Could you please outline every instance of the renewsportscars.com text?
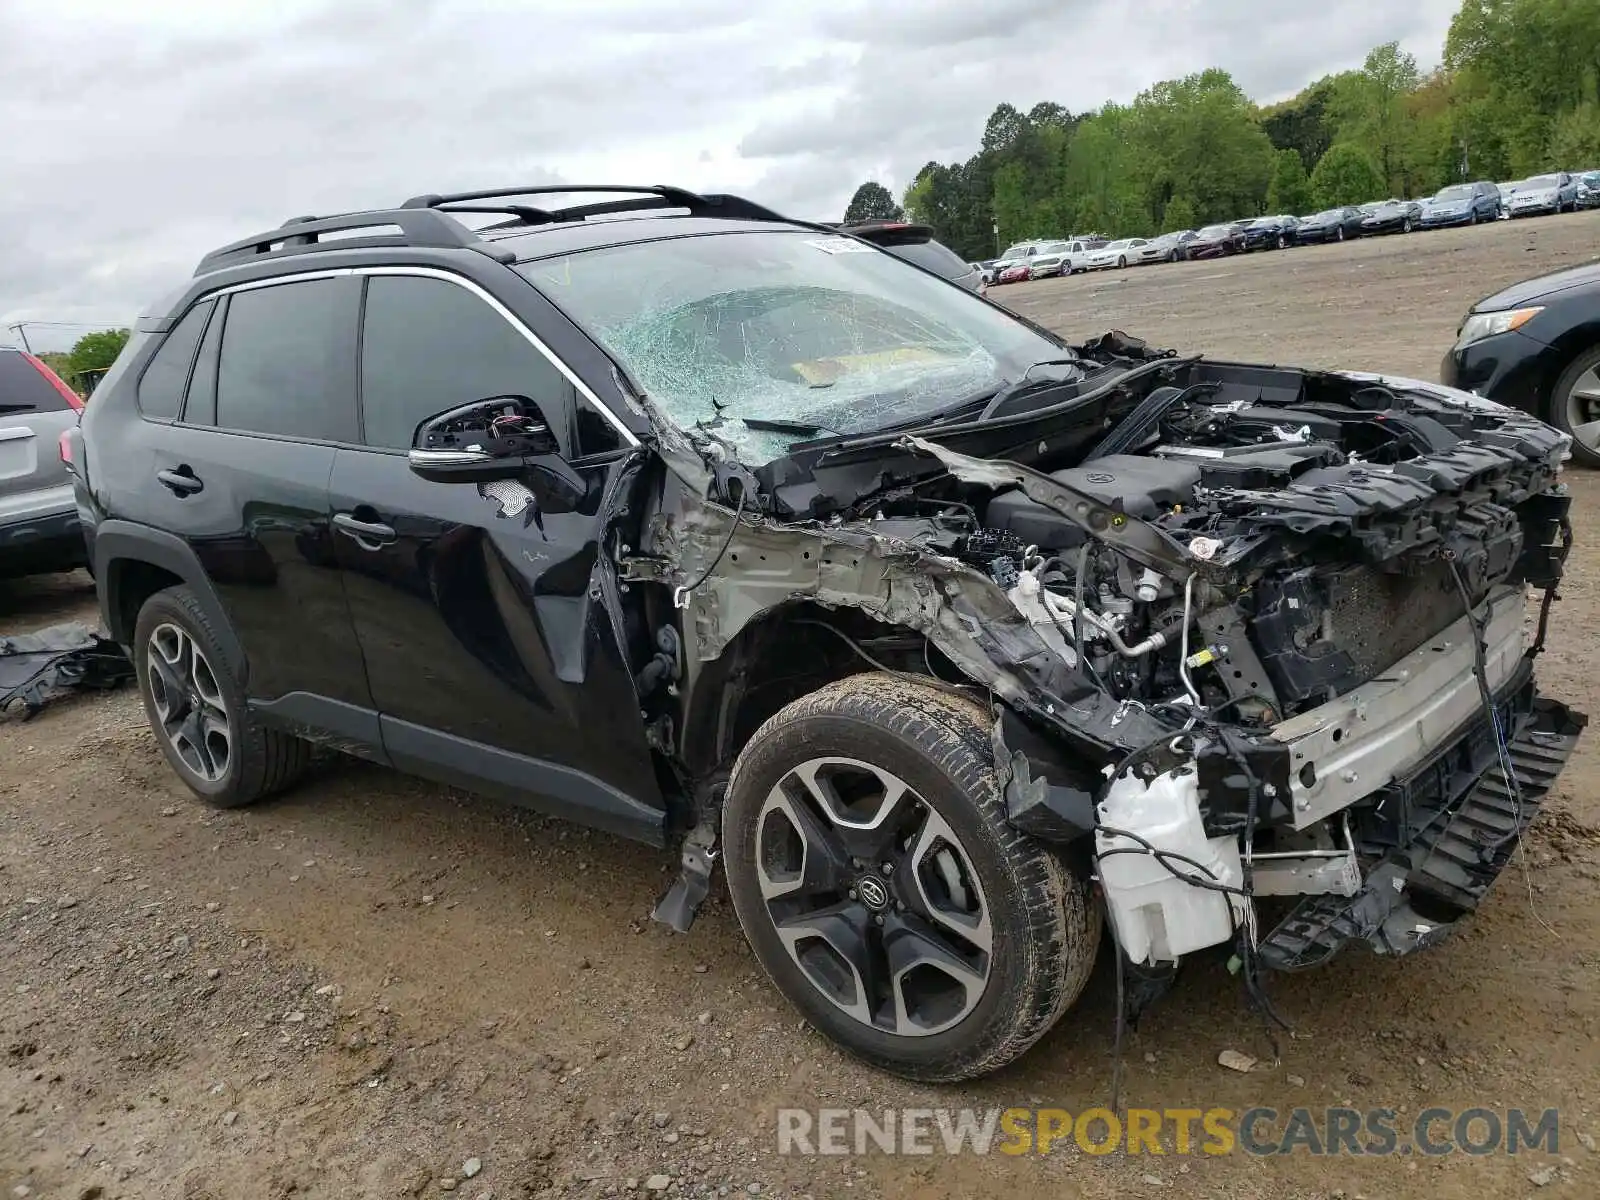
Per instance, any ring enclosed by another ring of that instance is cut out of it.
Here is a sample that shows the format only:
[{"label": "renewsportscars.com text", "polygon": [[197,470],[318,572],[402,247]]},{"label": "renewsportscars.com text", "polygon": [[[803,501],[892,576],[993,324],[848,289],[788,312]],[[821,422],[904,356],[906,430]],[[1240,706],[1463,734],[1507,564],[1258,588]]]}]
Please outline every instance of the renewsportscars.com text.
[{"label": "renewsportscars.com text", "polygon": [[1517,1154],[1527,1150],[1559,1153],[1559,1112],[1555,1109],[1425,1108],[1409,1119],[1390,1108],[1217,1108],[1129,1109],[1119,1113],[1103,1107],[1074,1112],[1065,1109],[1012,1107],[984,1109],[780,1109],[777,1113],[777,1150],[784,1155],[1045,1154],[1075,1150],[1089,1155],[1277,1155],[1348,1156]]}]

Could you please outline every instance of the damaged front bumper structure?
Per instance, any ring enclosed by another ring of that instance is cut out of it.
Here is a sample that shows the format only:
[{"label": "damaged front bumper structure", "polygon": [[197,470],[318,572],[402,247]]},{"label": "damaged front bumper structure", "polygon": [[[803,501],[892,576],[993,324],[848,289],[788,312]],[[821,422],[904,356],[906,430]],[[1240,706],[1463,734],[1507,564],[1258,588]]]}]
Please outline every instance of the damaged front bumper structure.
[{"label": "damaged front bumper structure", "polygon": [[[1135,887],[1127,900],[1107,885],[1108,908],[1120,943],[1136,963],[1156,968],[1200,947],[1231,941],[1252,900],[1292,897],[1294,907],[1255,943],[1264,966],[1288,972],[1322,965],[1349,942],[1364,943],[1378,954],[1399,955],[1436,944],[1479,904],[1509,862],[1577,743],[1587,717],[1539,694],[1532,673],[1533,649],[1524,644],[1523,593],[1507,587],[1484,606],[1493,722],[1480,698],[1472,624],[1465,618],[1395,664],[1385,677],[1260,735],[1231,730],[1194,734],[1176,723],[1144,767],[1149,791],[1176,777],[1189,779],[1199,833],[1174,840],[1168,848],[1193,860],[1222,862],[1215,880],[1240,888],[1233,914],[1213,908],[1212,925],[1178,945],[1165,932],[1189,924],[1181,914],[1205,899],[1178,876],[1211,882],[1213,876],[1192,864],[1169,863],[1155,901]],[[1006,711],[996,724],[995,743],[1010,773],[1005,795],[1013,824],[1043,839],[1070,840],[1107,823],[1105,802],[1095,809],[1092,789],[1061,782],[1061,762],[1014,714]],[[1260,801],[1247,847],[1241,840],[1252,788]],[[1259,842],[1294,847],[1255,852]]]}]

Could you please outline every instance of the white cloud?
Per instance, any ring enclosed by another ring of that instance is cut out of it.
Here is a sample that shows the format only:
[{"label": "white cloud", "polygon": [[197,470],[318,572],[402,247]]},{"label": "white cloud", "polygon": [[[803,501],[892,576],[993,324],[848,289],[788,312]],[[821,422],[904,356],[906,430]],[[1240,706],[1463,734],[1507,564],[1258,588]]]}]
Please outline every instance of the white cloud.
[{"label": "white cloud", "polygon": [[857,183],[874,177],[897,191],[925,161],[969,156],[994,105],[1056,100],[1077,112],[1204,66],[1220,65],[1263,99],[1289,94],[1319,74],[1356,65],[1373,44],[1398,37],[1427,64],[1436,59],[1455,0],[1329,10],[1296,0],[1091,0],[1062,4],[1057,0],[815,0],[807,6],[760,0],[542,0],[230,0],[8,0],[0,6],[0,45],[7,47],[0,111],[7,169],[0,204],[0,320],[123,321],[184,278],[204,251],[297,214],[379,206],[419,193],[542,180],[671,182],[708,190],[740,190],[782,212],[836,219]]}]

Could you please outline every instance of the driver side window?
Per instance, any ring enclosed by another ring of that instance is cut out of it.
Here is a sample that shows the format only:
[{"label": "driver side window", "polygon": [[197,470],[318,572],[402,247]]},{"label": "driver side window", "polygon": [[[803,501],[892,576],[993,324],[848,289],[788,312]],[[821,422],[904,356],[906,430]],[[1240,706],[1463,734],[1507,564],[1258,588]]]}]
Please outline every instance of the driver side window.
[{"label": "driver side window", "polygon": [[581,401],[569,380],[513,323],[467,288],[437,277],[375,274],[366,279],[361,345],[361,400],[364,444],[377,449],[403,451],[410,447],[418,423],[445,410],[496,396],[523,396],[532,401],[555,434],[562,453],[570,458],[593,449],[577,445],[576,429],[604,422],[581,422],[576,412]]}]

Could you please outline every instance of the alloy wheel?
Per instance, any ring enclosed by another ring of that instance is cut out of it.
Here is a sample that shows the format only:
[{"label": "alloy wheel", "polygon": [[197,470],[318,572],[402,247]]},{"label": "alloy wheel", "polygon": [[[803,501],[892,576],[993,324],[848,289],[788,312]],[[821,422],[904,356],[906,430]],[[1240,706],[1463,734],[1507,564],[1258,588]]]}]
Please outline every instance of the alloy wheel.
[{"label": "alloy wheel", "polygon": [[886,1034],[925,1037],[953,1027],[975,1009],[989,982],[993,945],[989,906],[971,857],[949,824],[902,779],[873,765],[848,757],[810,758],[789,771],[767,797],[757,818],[756,869],[762,900],[785,949],[811,985],[851,1018]]},{"label": "alloy wheel", "polygon": [[174,623],[161,623],[151,632],[146,653],[148,687],[161,730],[186,767],[205,782],[218,782],[226,776],[232,760],[232,742],[228,710],[215,672],[192,636]]},{"label": "alloy wheel", "polygon": [[1593,452],[1600,452],[1600,364],[1586,370],[1574,383],[1565,399],[1568,426],[1576,440]]}]

